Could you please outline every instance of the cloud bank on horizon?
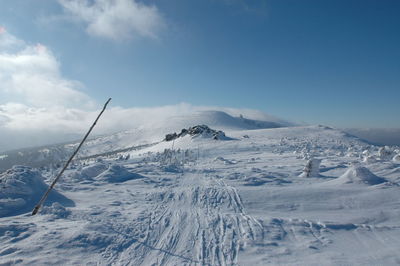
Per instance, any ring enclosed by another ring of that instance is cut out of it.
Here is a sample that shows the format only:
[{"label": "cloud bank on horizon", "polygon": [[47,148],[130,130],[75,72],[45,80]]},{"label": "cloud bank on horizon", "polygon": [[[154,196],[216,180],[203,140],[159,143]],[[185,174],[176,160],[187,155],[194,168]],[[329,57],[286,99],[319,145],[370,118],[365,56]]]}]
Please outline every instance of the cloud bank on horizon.
[{"label": "cloud bank on horizon", "polygon": [[[80,137],[87,129],[97,114],[99,105],[88,95],[81,91],[85,86],[78,81],[65,78],[60,71],[60,63],[48,47],[41,44],[29,44],[8,32],[4,27],[0,27],[0,95],[2,99],[11,99],[5,102],[0,102],[0,151],[38,145],[74,140]],[[234,116],[244,115],[249,118],[260,120],[278,121],[278,119],[256,110],[201,106],[195,106],[185,103],[174,105],[144,108],[132,108],[112,107],[107,111],[96,129],[96,134],[105,134],[159,123],[169,118],[183,114],[192,114],[200,111],[211,110],[223,111]]]}]

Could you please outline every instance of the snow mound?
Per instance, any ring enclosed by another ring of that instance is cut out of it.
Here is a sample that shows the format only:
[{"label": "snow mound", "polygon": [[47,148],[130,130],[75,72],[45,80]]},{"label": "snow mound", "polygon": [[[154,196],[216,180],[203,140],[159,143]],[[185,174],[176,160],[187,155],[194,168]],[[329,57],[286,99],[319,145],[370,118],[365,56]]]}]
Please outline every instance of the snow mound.
[{"label": "snow mound", "polygon": [[[48,186],[44,183],[42,175],[37,171],[25,166],[15,166],[12,168],[0,175],[0,184],[1,188],[0,193],[0,216],[6,216],[15,215],[30,211],[32,210],[34,206],[40,199],[45,191],[47,190]],[[60,202],[65,205],[73,206],[73,202],[57,192],[53,190],[49,195],[48,200],[45,202],[49,204],[56,201]]]},{"label": "snow mound", "polygon": [[331,182],[335,182],[343,184],[354,183],[358,183],[370,185],[375,185],[380,184],[385,182],[387,181],[383,178],[379,177],[374,174],[368,169],[366,167],[358,166],[352,166],[341,176]]},{"label": "snow mound", "polygon": [[206,125],[199,125],[191,127],[187,129],[183,128],[179,134],[175,133],[171,133],[166,135],[164,140],[167,141],[171,141],[184,136],[188,135],[192,137],[196,137],[201,136],[205,138],[211,138],[215,140],[226,140],[228,139],[223,131],[217,130],[212,129]]},{"label": "snow mound", "polygon": [[363,162],[368,163],[375,163],[377,161],[375,157],[371,155],[369,156],[364,157]]},{"label": "snow mound", "polygon": [[111,183],[117,183],[124,182],[129,180],[145,178],[142,175],[128,171],[128,169],[123,166],[117,164],[113,164],[109,166],[107,170],[103,172],[95,178],[96,180],[105,181]]},{"label": "snow mound", "polygon": [[96,163],[82,168],[82,170],[77,173],[80,179],[92,179],[99,175],[108,169],[108,165],[102,162],[98,162]]},{"label": "snow mound", "polygon": [[394,156],[393,159],[394,162],[400,162],[400,154],[398,154]]},{"label": "snow mound", "polygon": [[237,164],[236,163],[236,161],[229,160],[224,158],[225,157],[219,156],[215,158],[214,161],[217,162],[222,162],[227,165]]},{"label": "snow mound", "polygon": [[45,214],[49,215],[54,219],[66,218],[72,213],[63,206],[57,202],[55,202],[50,206],[46,206],[42,208],[41,214]]}]

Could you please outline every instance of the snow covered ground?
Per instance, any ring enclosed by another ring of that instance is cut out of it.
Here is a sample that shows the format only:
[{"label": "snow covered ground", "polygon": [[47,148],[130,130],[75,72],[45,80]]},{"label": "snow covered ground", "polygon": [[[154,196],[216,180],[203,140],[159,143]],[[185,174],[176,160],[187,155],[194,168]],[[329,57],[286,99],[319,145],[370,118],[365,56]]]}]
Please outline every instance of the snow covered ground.
[{"label": "snow covered ground", "polygon": [[[43,179],[47,184],[60,169],[52,167],[33,168],[16,166],[0,175],[0,264],[63,265],[294,265],[400,265],[400,231],[400,163],[398,147],[377,147],[337,130],[321,126],[270,128],[235,123],[218,127],[218,116],[212,128],[225,131],[227,139],[215,140],[207,136],[184,136],[171,141],[160,141],[160,135],[172,132],[157,130],[157,134],[138,134],[138,131],[126,132],[96,140],[86,146],[85,155],[76,160],[56,186],[56,190],[38,216],[30,216],[30,212],[44,189]],[[307,162],[312,159],[322,160],[319,169],[315,169],[307,170]],[[305,177],[304,172],[312,173],[310,177]]]}]

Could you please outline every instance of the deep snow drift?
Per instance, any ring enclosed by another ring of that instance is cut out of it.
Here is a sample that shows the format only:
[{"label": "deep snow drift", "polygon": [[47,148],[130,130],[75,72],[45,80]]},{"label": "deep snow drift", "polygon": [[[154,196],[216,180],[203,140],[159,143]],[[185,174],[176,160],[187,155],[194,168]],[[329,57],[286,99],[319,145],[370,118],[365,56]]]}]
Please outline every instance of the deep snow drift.
[{"label": "deep snow drift", "polygon": [[[400,265],[400,200],[399,196],[400,174],[400,161],[393,159],[400,153],[398,147],[386,147],[385,151],[340,131],[322,126],[276,128],[267,129],[211,127],[225,132],[229,139],[221,140],[187,134],[171,141],[161,141],[166,134],[199,124],[195,123],[185,126],[186,118],[173,123],[156,133],[149,129],[121,133],[92,140],[85,148],[84,155],[74,161],[56,187],[58,193],[37,216],[29,216],[34,203],[32,199],[45,189],[43,179],[47,184],[60,169],[53,162],[38,169],[15,167],[2,175],[0,186],[5,183],[13,189],[1,188],[1,207],[9,212],[0,214],[0,264],[61,265],[319,265]],[[306,178],[299,176],[303,173],[309,173]]]},{"label": "deep snow drift", "polygon": [[[0,193],[0,217],[19,214],[25,212],[30,211],[39,200],[43,194],[47,189],[47,185],[44,183],[42,175],[36,170],[31,169],[30,167],[18,166],[14,166],[13,168],[0,175],[0,184],[1,188]],[[52,191],[49,196],[48,204],[54,201],[62,202],[65,206],[73,206],[73,202],[67,199],[56,191]]]},{"label": "deep snow drift", "polygon": [[337,184],[341,184],[358,183],[370,185],[375,185],[383,183],[386,181],[385,179],[377,176],[370,172],[370,170],[365,167],[357,166],[353,166],[347,170],[344,174],[332,182],[334,182]]}]

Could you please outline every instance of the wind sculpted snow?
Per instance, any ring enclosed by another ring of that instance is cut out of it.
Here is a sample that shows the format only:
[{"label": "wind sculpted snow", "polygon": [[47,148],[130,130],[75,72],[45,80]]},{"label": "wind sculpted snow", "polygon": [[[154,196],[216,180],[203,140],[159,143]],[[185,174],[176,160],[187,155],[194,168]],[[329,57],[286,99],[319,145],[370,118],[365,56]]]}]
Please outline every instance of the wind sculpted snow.
[{"label": "wind sculpted snow", "polygon": [[[30,167],[18,166],[14,166],[13,168],[0,175],[0,184],[1,188],[0,193],[0,216],[7,216],[19,214],[31,210],[36,202],[40,199],[42,195],[47,189],[47,187],[39,171],[31,169]],[[53,202],[57,201],[62,203],[67,206],[74,206],[73,202],[56,191],[52,191],[49,196],[49,202]]]},{"label": "wind sculpted snow", "polygon": [[[32,217],[26,210],[14,215],[3,215],[0,219],[0,264],[65,265],[249,265],[398,265],[400,261],[400,202],[399,197],[400,163],[392,158],[400,151],[395,147],[388,147],[392,157],[383,157],[379,148],[334,129],[318,126],[250,130],[238,129],[224,130],[230,140],[220,141],[209,138],[198,138],[187,135],[169,142],[163,141],[131,149],[76,160],[55,188],[63,195],[74,202],[75,206],[68,206],[62,201],[50,202],[39,215]],[[317,159],[320,164],[317,173],[306,178],[300,176],[309,160]],[[57,169],[47,167],[37,171],[35,178],[48,182]]]}]

